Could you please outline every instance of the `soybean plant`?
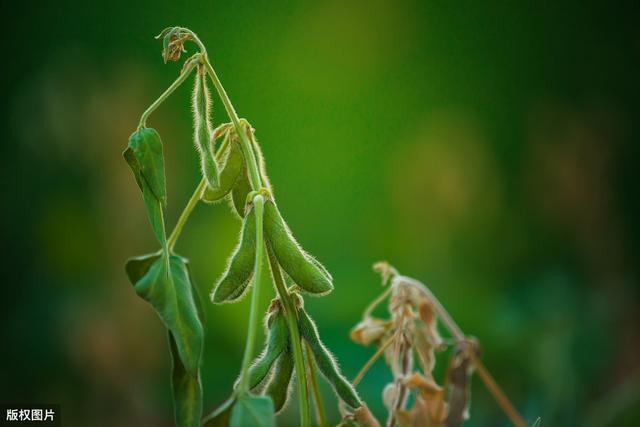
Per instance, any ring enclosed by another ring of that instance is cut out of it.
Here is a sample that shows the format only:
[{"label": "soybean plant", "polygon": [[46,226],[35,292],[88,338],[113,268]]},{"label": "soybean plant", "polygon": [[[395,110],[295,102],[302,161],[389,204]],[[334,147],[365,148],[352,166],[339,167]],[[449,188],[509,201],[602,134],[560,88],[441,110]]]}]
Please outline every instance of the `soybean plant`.
[{"label": "soybean plant", "polygon": [[[352,340],[362,345],[375,345],[377,350],[354,379],[353,384],[357,385],[371,366],[382,355],[393,375],[393,380],[383,389],[382,398],[388,413],[386,427],[400,426],[459,427],[469,417],[470,399],[470,384],[472,373],[476,372],[515,427],[527,427],[526,423],[495,381],[480,359],[479,346],[475,338],[467,337],[428,287],[413,278],[401,275],[387,261],[374,264],[374,270],[381,273],[383,285],[388,285],[387,289],[366,308],[361,321],[350,331]],[[351,410],[341,405],[344,422],[350,421],[362,426],[377,426],[378,422],[359,409]],[[436,361],[435,354],[444,350],[449,344],[452,348],[442,384],[438,384],[432,374]],[[372,314],[376,307],[388,299],[389,319],[376,318]],[[441,338],[437,327],[438,319],[442,322],[451,336],[448,340]],[[539,418],[534,425],[539,426]]]},{"label": "soybean plant", "polygon": [[[292,385],[296,377],[300,412],[300,426],[310,426],[310,389],[312,390],[319,424],[323,426],[327,423],[316,380],[316,371],[320,371],[344,406],[359,413],[369,413],[352,385],[345,379],[332,355],[322,342],[316,325],[304,306],[304,295],[322,296],[332,291],[334,283],[329,272],[300,246],[280,213],[266,173],[265,162],[253,128],[247,120],[239,118],[209,59],[204,45],[190,29],[170,26],[156,36],[163,41],[163,61],[179,61],[187,42],[194,42],[199,51],[185,60],[179,76],[142,115],[137,129],[131,136],[124,155],[140,188],[150,225],[159,245],[158,251],[127,260],[126,271],[136,293],[152,305],[167,329],[173,368],[171,379],[176,425],[181,426],[275,426],[275,416],[287,403]],[[214,284],[210,300],[215,304],[234,303],[251,291],[249,321],[245,348],[239,376],[228,400],[203,419],[202,385],[200,378],[204,337],[201,301],[192,279],[188,260],[175,252],[175,245],[193,209],[201,201],[212,205],[226,199],[231,210],[242,222],[238,242],[221,277]],[[201,180],[168,237],[165,230],[164,212],[167,207],[166,184],[162,141],[157,131],[147,126],[148,117],[192,74],[194,81],[192,103],[194,144],[200,158]],[[266,311],[264,322],[267,337],[263,351],[254,358],[256,336],[260,323],[259,294],[263,261],[268,263],[275,290],[275,297]],[[230,120],[214,127],[211,120],[211,103],[209,81],[213,84]]]}]

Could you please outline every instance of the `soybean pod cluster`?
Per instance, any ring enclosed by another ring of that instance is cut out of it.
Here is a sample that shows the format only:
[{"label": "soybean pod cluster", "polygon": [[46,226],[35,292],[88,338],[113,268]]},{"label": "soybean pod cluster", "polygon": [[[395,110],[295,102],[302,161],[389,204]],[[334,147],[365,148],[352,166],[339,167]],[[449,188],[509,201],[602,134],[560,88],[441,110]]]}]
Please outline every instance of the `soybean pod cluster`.
[{"label": "soybean pod cluster", "polygon": [[[172,366],[171,384],[176,425],[186,427],[205,426],[275,426],[275,415],[287,405],[296,377],[300,407],[300,426],[310,426],[307,372],[315,378],[316,368],[330,384],[339,400],[353,409],[361,407],[362,403],[355,390],[341,372],[333,356],[322,342],[316,324],[304,309],[303,296],[324,296],[333,290],[333,277],[322,264],[304,250],[295,238],[278,208],[266,171],[265,161],[253,128],[247,120],[238,117],[210,62],[204,45],[191,30],[181,27],[169,27],[161,32],[164,62],[179,61],[187,42],[194,42],[199,50],[186,60],[177,79],[144,113],[123,154],[140,189],[150,226],[159,246],[158,251],[128,259],[125,268],[136,294],[149,303],[157,313],[167,330]],[[237,244],[229,258],[223,273],[213,284],[209,300],[214,304],[233,303],[252,292],[245,356],[239,376],[228,399],[203,419],[203,394],[200,371],[203,362],[204,328],[202,302],[191,276],[189,261],[173,249],[192,210],[198,203],[217,204],[224,201],[242,223]],[[171,233],[166,233],[164,212],[168,208],[163,143],[157,130],[146,126],[147,119],[171,94],[192,76],[193,80],[192,104],[193,142],[198,155],[202,179]],[[267,257],[275,294],[263,318],[266,339],[263,350],[254,358],[254,342],[261,311],[258,305],[259,277],[265,253]],[[214,86],[231,121],[213,127],[210,81]],[[322,408],[321,402],[316,401],[316,412]]]}]

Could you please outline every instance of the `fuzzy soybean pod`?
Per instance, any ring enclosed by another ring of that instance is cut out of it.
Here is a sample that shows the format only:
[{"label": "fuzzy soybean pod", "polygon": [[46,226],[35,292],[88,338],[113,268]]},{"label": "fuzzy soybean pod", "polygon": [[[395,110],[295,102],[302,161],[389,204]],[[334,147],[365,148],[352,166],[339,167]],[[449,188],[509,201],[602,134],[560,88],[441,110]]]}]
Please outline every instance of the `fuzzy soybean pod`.
[{"label": "fuzzy soybean pod", "polygon": [[288,327],[282,314],[277,314],[267,329],[267,335],[265,347],[263,351],[252,364],[249,371],[249,388],[252,389],[258,386],[266,378],[274,363],[287,347],[289,338]]},{"label": "fuzzy soybean pod", "polygon": [[252,208],[244,219],[239,242],[228,262],[227,267],[221,278],[217,282],[211,295],[212,302],[217,304],[234,301],[242,296],[250,283],[254,273],[256,245],[256,238],[255,215]]},{"label": "fuzzy soybean pod", "polygon": [[196,74],[193,95],[194,141],[200,156],[201,169],[203,177],[206,179],[208,185],[213,188],[218,188],[218,166],[215,157],[210,120],[210,115],[211,103],[208,89],[206,83],[206,74],[199,70]]},{"label": "fuzzy soybean pod", "polygon": [[269,200],[265,203],[264,220],[264,229],[266,237],[280,265],[297,285],[305,292],[317,295],[325,295],[333,289],[332,278],[326,269],[317,261],[303,250],[296,241],[273,201]]},{"label": "fuzzy soybean pod", "polygon": [[215,188],[209,185],[205,189],[202,195],[201,199],[208,203],[214,203],[224,198],[234,187],[244,167],[244,159],[240,148],[237,142],[229,141],[229,147],[227,150],[225,161],[219,176],[219,184]]},{"label": "fuzzy soybean pod", "polygon": [[231,193],[231,201],[234,209],[240,218],[245,217],[246,205],[247,196],[251,190],[251,185],[249,181],[246,162],[243,162],[242,170],[235,183]]},{"label": "fuzzy soybean pod", "polygon": [[298,311],[298,322],[301,334],[308,343],[310,347],[319,370],[332,386],[337,395],[347,404],[354,408],[359,408],[362,404],[355,390],[342,374],[334,358],[321,341],[315,324],[303,308]]},{"label": "fuzzy soybean pod", "polygon": [[268,383],[264,393],[269,396],[270,396],[273,402],[275,412],[277,413],[283,409],[288,399],[290,386],[294,367],[294,363],[292,353],[290,349],[286,348],[279,357],[276,362],[274,372]]}]

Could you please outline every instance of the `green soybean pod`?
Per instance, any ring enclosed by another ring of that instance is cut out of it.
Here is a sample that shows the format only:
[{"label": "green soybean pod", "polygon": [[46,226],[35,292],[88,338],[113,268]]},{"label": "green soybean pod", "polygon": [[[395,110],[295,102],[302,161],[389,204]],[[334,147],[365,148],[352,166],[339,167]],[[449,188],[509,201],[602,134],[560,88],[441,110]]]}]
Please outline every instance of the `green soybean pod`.
[{"label": "green soybean pod", "polygon": [[265,203],[264,220],[264,227],[265,235],[280,265],[293,280],[302,290],[311,294],[322,295],[329,293],[333,288],[332,279],[329,273],[311,256],[304,251],[296,241],[273,201],[269,200]]},{"label": "green soybean pod", "polygon": [[287,347],[276,361],[275,368],[273,375],[270,379],[264,393],[272,398],[276,414],[284,408],[290,394],[290,386],[293,373],[294,365],[293,357],[291,351]]},{"label": "green soybean pod", "polygon": [[246,166],[246,162],[243,162],[243,166],[241,171],[232,190],[231,195],[231,200],[233,207],[236,212],[241,218],[245,217],[246,203],[247,197],[249,193],[252,189],[249,181],[247,168]]},{"label": "green soybean pod", "polygon": [[321,341],[315,324],[303,308],[298,311],[298,322],[301,334],[308,343],[310,347],[319,370],[332,386],[337,395],[346,403],[354,408],[360,407],[362,404],[355,390],[342,374],[334,358]]},{"label": "green soybean pod", "polygon": [[211,296],[212,302],[217,304],[234,301],[242,296],[250,283],[254,273],[256,244],[255,216],[252,210],[243,220],[243,224],[240,236],[239,242],[229,260],[225,271],[214,287]]},{"label": "green soybean pod", "polygon": [[267,330],[267,336],[264,350],[253,362],[249,370],[249,388],[253,389],[262,383],[269,373],[274,363],[283,352],[288,344],[289,335],[287,325],[283,315],[279,314],[275,318]]},{"label": "green soybean pod", "polygon": [[241,150],[237,142],[229,142],[229,146],[224,164],[220,173],[218,186],[214,188],[208,185],[202,195],[201,199],[208,203],[213,203],[222,199],[231,191],[238,180],[243,169],[244,161]]},{"label": "green soybean pod", "polygon": [[206,84],[206,74],[199,68],[195,75],[195,81],[193,93],[194,141],[200,156],[201,169],[203,177],[206,179],[208,185],[213,188],[218,188],[218,166],[215,157],[210,120],[211,103],[208,88]]}]

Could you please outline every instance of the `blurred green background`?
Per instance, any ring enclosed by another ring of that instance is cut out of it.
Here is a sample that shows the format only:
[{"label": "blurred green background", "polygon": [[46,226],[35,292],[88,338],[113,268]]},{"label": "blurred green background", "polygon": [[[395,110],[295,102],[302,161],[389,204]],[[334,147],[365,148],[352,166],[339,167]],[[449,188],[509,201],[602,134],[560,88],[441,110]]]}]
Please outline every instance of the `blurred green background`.
[{"label": "blurred green background", "polygon": [[[165,334],[153,310],[136,297],[122,270],[125,258],[155,249],[138,190],[121,153],[143,110],[173,81],[181,65],[162,63],[160,43],[152,37],[167,25],[184,25],[198,32],[238,112],[256,127],[280,208],[300,242],[326,265],[335,277],[336,291],[322,299],[307,298],[307,306],[348,377],[353,377],[372,352],[349,341],[348,333],[369,301],[383,289],[369,266],[386,258],[403,272],[428,283],[467,333],[480,337],[487,365],[528,421],[541,415],[545,426],[634,426],[640,424],[639,343],[640,206],[638,193],[640,28],[631,3],[376,1],[280,2],[40,2],[25,1],[2,5],[1,156],[2,201],[1,228],[3,283],[1,287],[0,402],[61,402],[66,426],[171,425],[169,359]],[[226,399],[238,371],[245,337],[248,302],[207,309],[204,379],[206,411]],[[148,122],[164,136],[169,191],[168,223],[172,226],[198,180],[186,84]],[[206,296],[236,241],[239,223],[223,206],[198,206],[176,249],[191,260],[197,286]],[[477,378],[474,382],[470,426],[507,426],[507,421]],[[378,362],[358,389],[377,415],[382,415],[381,389],[391,378],[386,368]],[[295,401],[280,419],[282,425],[297,425]],[[325,386],[325,398],[333,421],[338,421],[335,401]],[[226,121],[220,102],[215,103],[215,122]]]}]

